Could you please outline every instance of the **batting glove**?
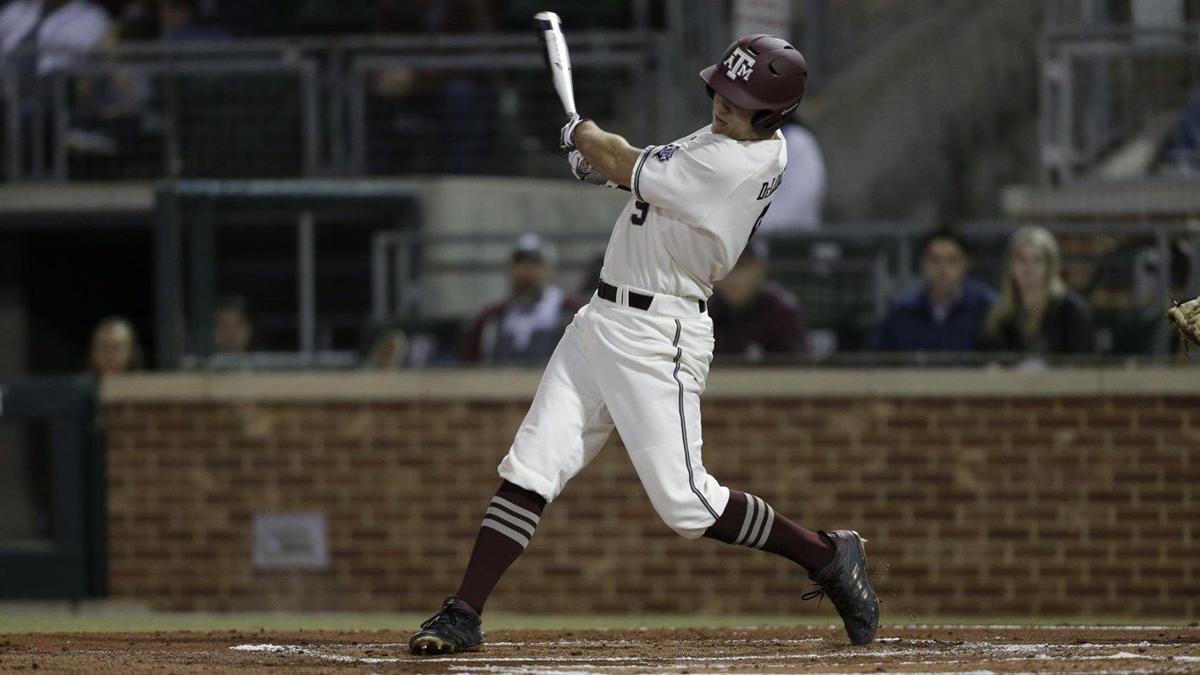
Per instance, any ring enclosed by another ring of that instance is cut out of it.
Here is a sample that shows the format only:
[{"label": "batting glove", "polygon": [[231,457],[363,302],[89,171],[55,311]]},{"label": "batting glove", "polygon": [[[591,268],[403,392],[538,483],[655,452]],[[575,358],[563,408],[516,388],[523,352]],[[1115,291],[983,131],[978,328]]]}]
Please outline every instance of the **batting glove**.
[{"label": "batting glove", "polygon": [[583,182],[594,185],[615,188],[620,187],[616,183],[611,181],[606,178],[599,172],[594,170],[592,166],[583,156],[578,150],[571,150],[568,155],[568,159],[572,173],[577,179]]},{"label": "batting glove", "polygon": [[569,151],[574,150],[573,135],[577,127],[583,122],[588,120],[588,118],[583,118],[576,114],[572,114],[568,116],[568,121],[562,128],[560,132],[560,148]]}]

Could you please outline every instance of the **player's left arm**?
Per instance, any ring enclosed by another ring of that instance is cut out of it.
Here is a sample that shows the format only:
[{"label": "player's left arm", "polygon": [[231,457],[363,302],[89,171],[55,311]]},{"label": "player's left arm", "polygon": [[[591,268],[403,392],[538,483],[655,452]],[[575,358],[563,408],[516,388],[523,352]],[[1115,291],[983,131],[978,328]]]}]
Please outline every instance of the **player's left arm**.
[{"label": "player's left arm", "polygon": [[622,136],[602,130],[599,126],[589,120],[584,120],[574,129],[571,141],[593,168],[611,181],[629,189],[634,166],[644,150],[631,146]]}]

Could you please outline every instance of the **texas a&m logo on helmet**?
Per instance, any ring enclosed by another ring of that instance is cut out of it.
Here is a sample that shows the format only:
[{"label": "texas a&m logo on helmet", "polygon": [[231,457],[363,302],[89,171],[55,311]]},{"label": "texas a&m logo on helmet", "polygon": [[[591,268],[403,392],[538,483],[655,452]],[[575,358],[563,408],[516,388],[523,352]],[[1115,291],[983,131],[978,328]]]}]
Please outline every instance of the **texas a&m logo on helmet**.
[{"label": "texas a&m logo on helmet", "polygon": [[740,78],[745,81],[749,82],[755,63],[755,58],[743,50],[739,47],[736,47],[722,64],[727,68],[727,76],[733,80]]}]

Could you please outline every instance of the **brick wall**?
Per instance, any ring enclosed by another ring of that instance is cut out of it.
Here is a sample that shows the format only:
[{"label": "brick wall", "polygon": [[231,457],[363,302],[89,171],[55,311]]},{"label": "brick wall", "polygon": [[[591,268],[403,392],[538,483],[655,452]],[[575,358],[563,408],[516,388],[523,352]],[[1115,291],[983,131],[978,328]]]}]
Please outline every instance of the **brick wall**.
[{"label": "brick wall", "polygon": [[[1200,396],[1192,394],[1019,396],[775,395],[767,397],[716,396],[704,404],[706,467],[726,485],[758,493],[791,518],[814,528],[857,528],[863,533],[885,615],[898,622],[912,615],[1098,615],[1195,616],[1200,610]],[[167,609],[329,609],[430,611],[456,587],[486,502],[499,481],[494,471],[526,409],[527,397],[469,396],[462,400],[345,400],[225,401],[214,395],[188,400],[108,395],[103,409],[108,441],[111,595]],[[770,554],[674,536],[655,516],[616,438],[548,510],[532,543],[489,602],[492,610],[531,612],[607,612],[799,613],[815,611],[798,597],[809,585],[800,569]],[[330,522],[331,567],[323,572],[256,573],[251,564],[251,515],[257,511],[324,511]]]}]

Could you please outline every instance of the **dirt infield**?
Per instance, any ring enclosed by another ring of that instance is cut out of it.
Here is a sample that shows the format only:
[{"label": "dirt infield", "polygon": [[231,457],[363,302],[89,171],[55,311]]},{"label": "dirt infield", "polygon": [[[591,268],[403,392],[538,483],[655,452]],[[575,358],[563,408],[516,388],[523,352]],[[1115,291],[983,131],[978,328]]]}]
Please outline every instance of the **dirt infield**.
[{"label": "dirt infield", "polygon": [[1050,671],[1063,672],[1200,672],[1200,627],[1097,627],[909,626],[884,628],[877,643],[866,647],[850,647],[841,631],[830,627],[788,628],[494,631],[483,651],[467,654],[421,659],[409,656],[404,648],[405,632],[305,633],[242,632],[33,634],[0,636],[0,670],[147,672],[223,672],[274,669],[314,672],[350,669],[361,672],[545,673],[732,672],[994,672]]}]

